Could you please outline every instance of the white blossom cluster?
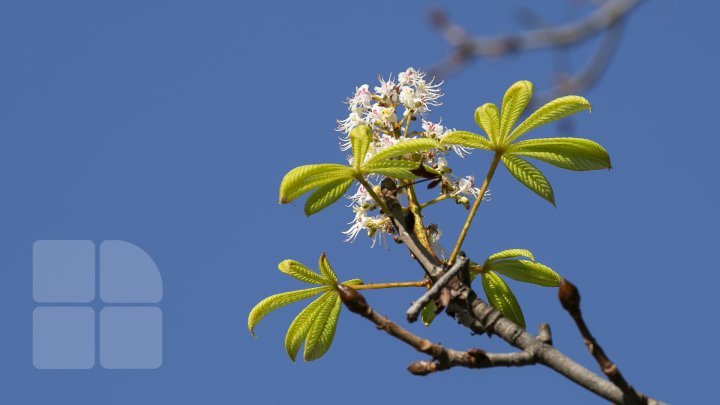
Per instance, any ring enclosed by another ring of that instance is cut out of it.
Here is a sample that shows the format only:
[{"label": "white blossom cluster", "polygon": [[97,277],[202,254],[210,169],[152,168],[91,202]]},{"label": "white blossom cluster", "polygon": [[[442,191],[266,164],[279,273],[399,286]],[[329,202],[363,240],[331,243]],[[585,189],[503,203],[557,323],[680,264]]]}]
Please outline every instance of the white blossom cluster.
[{"label": "white blossom cluster", "polygon": [[[421,137],[441,139],[453,130],[441,124],[441,120],[435,123],[425,119],[432,107],[440,106],[440,83],[425,80],[426,74],[411,67],[393,77],[379,79],[379,85],[370,90],[370,85],[364,84],[356,88],[354,95],[347,100],[349,115],[344,119],[338,121],[338,131],[345,134],[340,139],[340,149],[344,151],[351,149],[349,134],[352,129],[360,125],[367,125],[372,129],[373,139],[365,160],[388,147],[412,138]],[[361,184],[356,193],[350,197],[354,218],[349,229],[343,232],[348,242],[353,242],[363,230],[373,239],[373,246],[385,234],[393,232],[389,218],[382,214],[372,215],[368,214],[377,208],[366,189]],[[476,187],[472,176],[457,178],[452,175],[443,150],[436,149],[426,152],[422,158],[422,163],[441,174],[441,193],[468,207],[469,197],[478,198],[480,190]],[[462,147],[453,147],[453,151],[460,157],[466,156],[470,152]],[[429,234],[435,245],[441,233],[435,226]],[[413,128],[413,123],[417,123],[420,118],[420,128]],[[489,191],[483,198],[489,199]],[[352,155],[347,160],[352,164]]]}]

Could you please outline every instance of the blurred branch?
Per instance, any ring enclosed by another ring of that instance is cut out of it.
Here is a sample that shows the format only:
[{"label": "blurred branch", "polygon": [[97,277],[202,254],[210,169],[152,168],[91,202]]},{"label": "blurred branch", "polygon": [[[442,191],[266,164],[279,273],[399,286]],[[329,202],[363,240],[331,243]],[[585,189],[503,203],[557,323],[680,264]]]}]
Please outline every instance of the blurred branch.
[{"label": "blurred branch", "polygon": [[[545,339],[534,336],[503,316],[500,312],[478,298],[468,285],[456,275],[449,280],[445,286],[448,314],[476,333],[496,334],[508,343],[524,352],[532,354],[534,361],[548,367],[592,392],[614,403],[621,404],[659,404],[660,402],[635,391],[636,395],[628,395],[614,383],[603,378],[582,366],[559,351],[549,344],[549,338]],[[433,282],[442,278],[446,271],[440,262],[419,243],[406,219],[401,206],[396,197],[396,184],[390,179],[385,179],[381,184],[381,193],[399,240],[405,244]],[[364,300],[343,300],[351,311],[369,316],[368,307]],[[397,337],[402,339],[410,337],[404,333]],[[361,302],[353,309],[353,302]],[[438,359],[433,353],[425,352]],[[389,328],[396,332],[401,329]]]},{"label": "blurred branch", "polygon": [[575,285],[566,280],[563,280],[558,291],[558,296],[562,306],[568,312],[575,322],[583,338],[585,344],[591,354],[595,359],[603,372],[610,380],[624,392],[627,397],[639,402],[642,398],[629,383],[625,379],[616,365],[607,357],[602,348],[591,333],[584,320],[580,308],[580,295],[578,290]]},{"label": "blurred branch", "polygon": [[427,375],[434,372],[446,370],[454,367],[479,368],[506,367],[531,365],[537,362],[534,353],[524,351],[512,353],[488,353],[482,350],[474,348],[464,352],[450,349],[420,337],[394,323],[385,317],[375,312],[367,303],[365,299],[359,292],[348,286],[339,285],[338,289],[340,297],[347,308],[372,322],[381,330],[419,351],[432,357],[433,361],[416,361],[407,368],[414,375]]},{"label": "blurred branch", "polygon": [[591,87],[602,75],[616,50],[622,34],[622,22],[639,4],[642,0],[607,0],[590,14],[576,21],[555,26],[545,26],[544,22],[536,16],[524,11],[524,20],[532,18],[531,25],[543,25],[543,27],[512,34],[477,37],[471,36],[464,28],[450,20],[443,10],[437,9],[430,11],[430,22],[439,33],[452,47],[450,54],[441,62],[429,70],[433,76],[446,77],[465,67],[469,62],[479,59],[494,59],[523,52],[546,49],[566,49],[579,44],[599,34],[604,33],[604,37],[594,54],[584,68],[575,74],[562,73],[556,76],[554,88],[544,92],[540,99],[572,93],[581,93]]}]

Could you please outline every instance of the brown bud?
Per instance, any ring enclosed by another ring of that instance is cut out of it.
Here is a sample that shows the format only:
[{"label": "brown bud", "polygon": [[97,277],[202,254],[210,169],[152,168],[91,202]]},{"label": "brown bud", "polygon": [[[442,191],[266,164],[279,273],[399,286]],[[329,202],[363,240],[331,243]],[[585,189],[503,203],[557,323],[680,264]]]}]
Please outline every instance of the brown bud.
[{"label": "brown bud", "polygon": [[575,285],[574,285],[566,279],[562,279],[558,291],[558,297],[563,308],[570,312],[573,312],[579,310],[580,300],[580,295],[578,290]]},{"label": "brown bud", "polygon": [[342,301],[345,306],[352,312],[357,313],[362,315],[367,313],[369,307],[364,297],[356,290],[348,286],[343,285],[339,285],[337,290]]}]

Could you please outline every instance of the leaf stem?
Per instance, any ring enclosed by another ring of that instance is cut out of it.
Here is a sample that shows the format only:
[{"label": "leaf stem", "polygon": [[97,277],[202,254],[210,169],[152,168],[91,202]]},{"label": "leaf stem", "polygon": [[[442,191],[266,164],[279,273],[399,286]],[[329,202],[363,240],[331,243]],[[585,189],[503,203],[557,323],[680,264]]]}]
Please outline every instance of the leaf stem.
[{"label": "leaf stem", "polygon": [[380,283],[375,283],[359,285],[355,285],[349,286],[356,290],[382,289],[392,288],[413,287],[426,287],[426,281],[413,281],[411,282],[402,282]]},{"label": "leaf stem", "polygon": [[458,255],[476,212],[481,203],[501,158],[502,154],[496,151],[484,181],[480,188],[478,196],[472,207],[464,224],[454,248],[447,263],[449,266],[454,262]]},{"label": "leaf stem", "polygon": [[424,208],[428,206],[432,205],[448,198],[452,196],[449,194],[443,194],[435,198],[424,203],[420,204],[420,208]]}]

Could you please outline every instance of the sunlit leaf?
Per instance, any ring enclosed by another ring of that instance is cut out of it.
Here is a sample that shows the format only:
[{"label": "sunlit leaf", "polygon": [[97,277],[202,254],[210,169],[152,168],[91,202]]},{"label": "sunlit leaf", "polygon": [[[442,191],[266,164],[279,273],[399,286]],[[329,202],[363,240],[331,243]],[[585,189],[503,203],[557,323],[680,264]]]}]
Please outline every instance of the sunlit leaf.
[{"label": "sunlit leaf", "polygon": [[515,83],[509,87],[504,96],[501,109],[500,128],[501,139],[505,139],[514,125],[525,109],[532,96],[533,90],[533,86],[531,82],[523,80]]},{"label": "sunlit leaf", "polygon": [[500,122],[499,113],[496,105],[492,103],[486,103],[476,109],[474,117],[477,125],[481,127],[493,144],[497,144],[501,142],[500,129]]},{"label": "sunlit leaf", "polygon": [[283,261],[278,265],[278,269],[282,272],[304,282],[314,284],[326,284],[326,282],[322,275],[315,272],[309,269],[305,266],[297,261],[288,259]]},{"label": "sunlit leaf", "polygon": [[493,271],[519,281],[530,283],[542,286],[554,287],[559,286],[561,279],[559,275],[550,268],[540,263],[527,260],[500,260],[489,263],[487,270]]},{"label": "sunlit leaf", "polygon": [[326,301],[318,311],[305,341],[305,345],[303,355],[304,361],[312,361],[322,356],[329,348],[333,340],[341,307],[341,301],[338,293],[334,292],[332,296]]},{"label": "sunlit leaf", "polygon": [[[338,164],[314,164],[312,165],[306,165],[295,168],[286,174],[283,179],[280,186],[280,203],[286,203],[290,202],[304,193],[324,183],[317,183],[317,179],[332,181],[334,176],[352,176],[352,168]],[[305,183],[315,182],[314,186],[309,188],[305,187]]]},{"label": "sunlit leaf", "polygon": [[338,279],[336,275],[332,269],[328,261],[325,252],[320,257],[318,263],[319,269],[324,278],[326,283],[334,285],[338,284]]},{"label": "sunlit leaf", "polygon": [[472,148],[488,150],[492,150],[492,145],[490,141],[482,135],[466,131],[453,131],[443,137],[442,142],[443,145],[455,145]]},{"label": "sunlit leaf", "polygon": [[253,334],[254,328],[261,319],[269,313],[281,307],[297,301],[302,300],[323,292],[328,291],[330,287],[326,286],[321,286],[307,289],[284,292],[270,296],[260,301],[250,312],[248,316],[248,330]]},{"label": "sunlit leaf", "polygon": [[516,248],[512,249],[508,249],[490,255],[486,261],[486,263],[503,259],[506,259],[518,257],[525,257],[529,258],[534,261],[535,260],[533,254],[529,250],[523,249]]},{"label": "sunlit leaf", "polygon": [[436,316],[436,304],[432,299],[422,310],[421,315],[421,319],[424,325],[428,326],[432,323]]},{"label": "sunlit leaf", "polygon": [[311,328],[315,318],[317,317],[318,310],[322,307],[325,302],[333,298],[336,293],[333,291],[325,293],[321,296],[312,302],[297,315],[291,324],[286,334],[285,341],[285,348],[290,358],[294,362],[301,346]]},{"label": "sunlit leaf", "polygon": [[363,167],[363,172],[366,173],[379,174],[384,176],[407,180],[411,180],[417,177],[411,170],[417,169],[420,163],[418,162],[403,160],[386,160],[384,161],[377,161]]},{"label": "sunlit leaf", "polygon": [[349,136],[352,146],[354,160],[353,164],[355,168],[359,169],[361,167],[373,138],[371,129],[365,125],[361,125],[352,129]]},{"label": "sunlit leaf", "polygon": [[531,190],[554,205],[555,203],[553,191],[549,182],[543,174],[534,166],[528,162],[520,158],[506,154],[502,156],[502,161],[510,173],[519,181]]},{"label": "sunlit leaf", "polygon": [[507,318],[515,323],[524,329],[526,325],[522,311],[514,295],[506,283],[498,276],[492,272],[487,272],[481,274],[483,288],[490,304],[499,311]]},{"label": "sunlit leaf", "polygon": [[580,171],[607,169],[611,168],[610,158],[606,150],[599,144],[591,140],[579,138],[544,138],[521,141],[512,145],[508,151],[514,155],[521,155],[537,159],[565,169]]},{"label": "sunlit leaf", "polygon": [[547,103],[534,112],[520,124],[515,128],[506,140],[507,142],[511,142],[520,136],[538,127],[570,115],[583,110],[591,110],[591,104],[583,97],[570,95],[558,98]]},{"label": "sunlit leaf", "polygon": [[422,152],[432,149],[437,148],[439,145],[436,140],[428,138],[414,138],[408,140],[402,141],[394,145],[388,147],[379,152],[368,159],[363,166],[364,168],[377,162],[387,160],[391,158],[400,156],[411,153]]},{"label": "sunlit leaf", "polygon": [[355,179],[350,179],[340,179],[329,183],[319,188],[312,194],[310,196],[306,202],[304,211],[307,216],[314,214],[330,205],[339,199],[347,190]]}]

